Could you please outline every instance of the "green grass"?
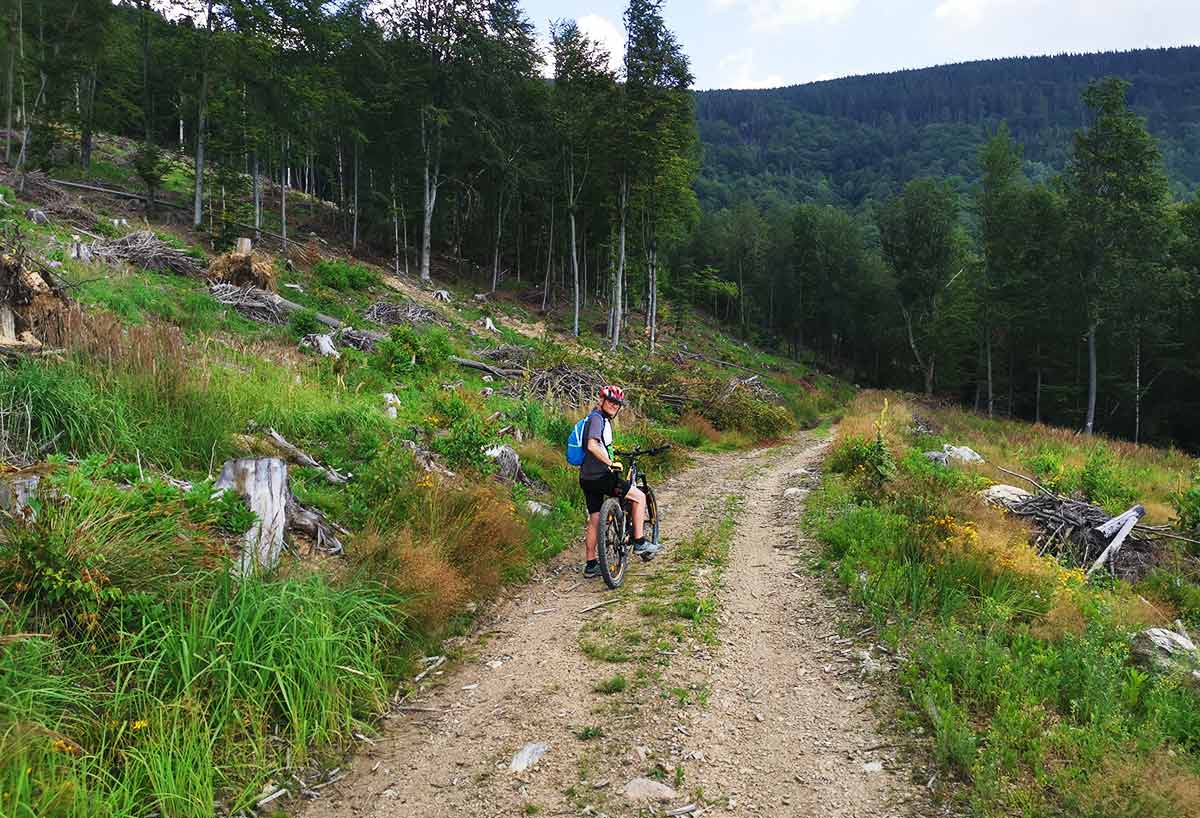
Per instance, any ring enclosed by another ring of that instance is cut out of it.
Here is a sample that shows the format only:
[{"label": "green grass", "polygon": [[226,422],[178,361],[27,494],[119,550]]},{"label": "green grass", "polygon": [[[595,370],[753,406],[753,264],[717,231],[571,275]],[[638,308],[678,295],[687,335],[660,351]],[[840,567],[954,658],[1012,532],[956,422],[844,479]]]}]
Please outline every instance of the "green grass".
[{"label": "green grass", "polygon": [[628,688],[628,680],[623,675],[616,675],[598,684],[593,688],[594,692],[600,693],[606,695],[610,695],[623,692]]},{"label": "green grass", "polygon": [[[1185,603],[1198,593],[1195,572],[1171,575],[1163,568],[1136,588],[1114,581],[1085,583],[1080,571],[1031,550],[1021,530],[997,512],[981,510],[972,498],[981,478],[969,472],[931,468],[920,454],[929,442],[908,432],[903,409],[881,414],[873,398],[865,398],[852,411],[826,466],[832,472],[809,500],[806,525],[823,543],[823,556],[884,641],[905,654],[898,682],[908,707],[902,723],[931,735],[931,752],[952,783],[943,792],[977,816],[1161,816],[1194,814],[1200,782],[1200,702],[1181,677],[1148,673],[1131,662],[1130,633],[1148,624],[1168,624],[1161,610],[1196,611]],[[1104,447],[1091,446],[1076,460],[1081,490],[1115,509],[1130,501],[1128,473]],[[848,453],[866,445],[851,439],[877,421],[895,468],[881,479]],[[1043,476],[1064,472],[1061,455],[1039,457]],[[996,424],[992,433],[1019,432],[1034,451],[1038,433]],[[944,409],[936,417],[947,426],[967,426]],[[1137,467],[1156,468],[1157,455],[1138,464],[1135,452],[1124,453]],[[972,419],[972,445],[990,429]],[[1048,448],[1059,444],[1047,433],[1040,443]]]},{"label": "green grass", "polygon": [[[28,426],[10,425],[10,445],[51,456],[54,464],[32,526],[6,524],[0,542],[0,816],[201,816],[247,809],[267,781],[280,781],[284,768],[331,763],[370,727],[413,657],[467,626],[466,608],[573,543],[583,523],[576,471],[565,464],[561,451],[574,414],[538,397],[483,396],[481,375],[452,368],[445,359],[480,343],[462,322],[469,310],[447,328],[400,329],[373,355],[348,351],[339,362],[297,357],[289,329],[252,323],[212,301],[199,282],[144,272],[125,275],[68,261],[62,267],[81,303],[105,310],[86,343],[60,360],[21,361],[0,367],[0,408],[28,419]],[[233,542],[252,521],[243,505],[210,497],[207,479],[227,458],[259,453],[267,426],[353,479],[345,486],[331,486],[314,468],[290,468],[293,494],[349,528],[348,561],[326,576],[289,557],[278,574],[237,581],[226,573]],[[664,653],[715,628],[710,590],[684,576],[694,566],[722,567],[732,526],[729,510],[714,530],[681,545],[681,572],[638,598],[645,626],[621,629],[596,618],[580,649],[599,662],[636,663],[634,674],[612,676],[602,691],[612,695],[658,682]],[[728,431],[712,444],[679,427],[674,409],[654,403],[654,382],[674,369],[664,360],[613,374],[645,396],[645,413],[617,429],[624,446],[676,442],[676,452],[647,464],[655,481],[687,462],[681,448],[749,446],[747,435]],[[283,276],[306,289],[288,298],[357,324],[363,306],[382,297],[374,267],[339,262]],[[522,460],[534,486],[492,487],[479,449],[506,425],[520,431]],[[796,419],[810,409],[789,398],[788,362],[706,337],[735,360],[770,368]],[[505,328],[502,340],[534,347],[539,364],[596,365],[549,341],[533,342]],[[115,146],[104,143],[92,176],[124,186],[138,186]],[[416,467],[407,442],[432,450],[463,479],[444,483]],[[416,579],[403,548],[415,541],[437,559]],[[63,229],[29,226],[15,214],[33,243],[70,237]],[[191,190],[186,163],[173,164],[164,189]],[[193,493],[181,492],[162,479],[163,472],[196,482]],[[401,399],[395,421],[384,414],[384,391]],[[514,319],[537,320],[519,305],[502,306]],[[546,516],[524,512],[530,498],[549,506]],[[582,727],[581,742],[602,737],[598,728]]]}]

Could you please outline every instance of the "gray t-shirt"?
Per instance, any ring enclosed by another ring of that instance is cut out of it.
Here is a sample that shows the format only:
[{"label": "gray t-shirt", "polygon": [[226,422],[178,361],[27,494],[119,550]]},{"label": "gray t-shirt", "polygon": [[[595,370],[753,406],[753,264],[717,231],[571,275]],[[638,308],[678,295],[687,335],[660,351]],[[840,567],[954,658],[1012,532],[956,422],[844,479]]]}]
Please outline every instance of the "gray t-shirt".
[{"label": "gray t-shirt", "polygon": [[593,439],[599,439],[606,448],[612,447],[612,428],[609,422],[599,410],[593,410],[588,417],[583,436],[585,455],[580,471],[580,479],[596,479],[607,476],[610,472],[610,468],[593,455],[587,448],[589,442]]}]

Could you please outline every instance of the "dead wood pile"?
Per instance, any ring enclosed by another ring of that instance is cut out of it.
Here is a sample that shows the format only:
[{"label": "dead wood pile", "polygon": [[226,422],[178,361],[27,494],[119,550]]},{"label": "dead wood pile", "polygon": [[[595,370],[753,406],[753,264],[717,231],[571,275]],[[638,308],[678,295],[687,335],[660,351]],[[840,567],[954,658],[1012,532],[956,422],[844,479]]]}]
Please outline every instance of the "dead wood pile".
[{"label": "dead wood pile", "polygon": [[367,308],[363,315],[364,319],[386,326],[404,324],[440,323],[439,316],[433,310],[415,303],[400,303],[381,301],[373,304]]},{"label": "dead wood pile", "polygon": [[153,271],[166,272],[188,277],[201,276],[203,268],[197,259],[160,239],[152,231],[136,231],[115,240],[99,241],[92,246],[93,257],[111,264],[124,262]]},{"label": "dead wood pile", "polygon": [[74,304],[67,296],[56,276],[29,253],[19,237],[5,237],[0,244],[0,346],[6,352],[27,352],[40,350],[45,342],[57,345],[61,342],[62,317],[73,308]]},{"label": "dead wood pile", "polygon": [[283,306],[283,299],[268,291],[250,285],[242,286],[220,282],[210,284],[210,292],[216,301],[224,305],[233,307],[240,314],[252,320],[279,325],[286,323],[288,314],[292,311]]},{"label": "dead wood pile", "polygon": [[548,400],[578,406],[593,402],[604,384],[603,378],[597,371],[580,369],[564,364],[559,364],[548,369],[532,371],[526,380],[510,384],[504,391],[508,395]]},{"label": "dead wood pile", "polygon": [[274,267],[269,256],[255,252],[247,253],[230,252],[217,257],[210,263],[207,274],[210,281],[222,282],[239,286],[249,285],[274,292],[277,288]]},{"label": "dead wood pile", "polygon": [[471,353],[481,360],[507,368],[524,368],[528,366],[535,355],[535,350],[528,347],[513,345],[502,345],[491,349],[475,350]]},{"label": "dead wood pile", "polygon": [[[90,228],[100,220],[97,214],[82,204],[81,198],[68,193],[52,181],[46,174],[37,171],[25,173],[24,190],[20,195],[24,199],[38,203],[43,211],[83,227]],[[3,178],[4,184],[16,190],[20,190],[20,179],[16,173],[8,173]]]},{"label": "dead wood pile", "polygon": [[1033,543],[1041,555],[1051,554],[1064,564],[1084,567],[1089,574],[1105,566],[1117,577],[1133,582],[1142,579],[1159,563],[1166,540],[1192,541],[1172,531],[1169,526],[1141,524],[1144,508],[1136,506],[1115,517],[1100,507],[1082,500],[1050,493],[1031,479],[1026,477],[1040,492],[1024,499],[1002,503],[1013,514],[1030,520],[1036,531]]},{"label": "dead wood pile", "polygon": [[735,377],[730,380],[730,394],[739,387],[747,390],[757,398],[765,402],[780,405],[784,403],[782,396],[762,381],[760,375]]}]

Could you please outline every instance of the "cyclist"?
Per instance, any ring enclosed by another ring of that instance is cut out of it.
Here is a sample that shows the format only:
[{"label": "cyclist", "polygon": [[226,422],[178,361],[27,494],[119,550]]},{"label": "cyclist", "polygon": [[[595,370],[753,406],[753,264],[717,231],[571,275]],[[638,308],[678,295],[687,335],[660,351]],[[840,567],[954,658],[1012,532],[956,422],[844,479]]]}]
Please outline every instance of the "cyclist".
[{"label": "cyclist", "polygon": [[621,464],[613,459],[611,446],[613,441],[611,421],[620,411],[624,403],[624,392],[619,386],[608,385],[601,388],[597,405],[588,416],[583,435],[585,457],[580,469],[579,484],[585,496],[589,516],[585,536],[586,562],[583,573],[586,578],[598,577],[600,573],[597,557],[597,546],[601,505],[607,496],[622,497],[630,501],[632,507],[634,534],[634,553],[648,561],[659,551],[660,544],[647,542],[644,533],[646,506],[645,493],[622,477]]}]

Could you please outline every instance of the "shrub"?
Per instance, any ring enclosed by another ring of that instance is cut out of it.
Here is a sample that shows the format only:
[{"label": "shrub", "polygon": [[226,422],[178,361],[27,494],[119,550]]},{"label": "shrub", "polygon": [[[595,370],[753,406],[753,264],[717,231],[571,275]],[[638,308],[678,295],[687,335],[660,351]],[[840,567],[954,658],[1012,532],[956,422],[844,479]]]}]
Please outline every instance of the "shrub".
[{"label": "shrub", "polygon": [[702,440],[711,443],[719,442],[721,433],[703,416],[693,411],[687,411],[680,419],[679,424]]},{"label": "shrub", "polygon": [[423,331],[419,331],[407,325],[399,325],[392,328],[389,337],[377,344],[375,352],[370,359],[372,366],[396,377],[418,373],[429,373],[438,371],[443,368],[452,350],[445,330],[439,327],[433,327]]},{"label": "shrub", "polygon": [[700,387],[695,411],[720,431],[733,430],[745,433],[757,440],[764,440],[783,436],[794,428],[794,422],[787,408],[761,400],[749,389],[742,386],[731,388],[727,382],[713,381]]},{"label": "shrub", "polygon": [[291,313],[288,320],[288,327],[291,334],[298,338],[321,332],[324,326],[318,321],[316,310],[311,308],[302,308]]},{"label": "shrub", "polygon": [[340,291],[357,290],[365,290],[379,283],[378,276],[368,268],[362,265],[344,261],[339,259],[327,259],[319,262],[314,266],[313,271],[321,285]]},{"label": "shrub", "polygon": [[1192,472],[1190,485],[1180,488],[1169,495],[1169,501],[1175,513],[1174,525],[1182,531],[1200,533],[1200,462],[1198,462]]},{"label": "shrub", "polygon": [[1088,499],[1113,513],[1119,513],[1130,507],[1136,499],[1136,492],[1123,475],[1121,463],[1108,447],[1101,444],[1094,447],[1089,453],[1080,474],[1079,483],[1080,487]]}]

